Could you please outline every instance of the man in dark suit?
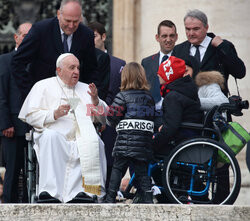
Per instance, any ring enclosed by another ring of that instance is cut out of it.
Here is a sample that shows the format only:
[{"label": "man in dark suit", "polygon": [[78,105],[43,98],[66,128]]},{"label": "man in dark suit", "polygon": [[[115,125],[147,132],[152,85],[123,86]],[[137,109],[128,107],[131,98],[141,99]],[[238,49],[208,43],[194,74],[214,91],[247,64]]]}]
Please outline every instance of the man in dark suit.
[{"label": "man in dark suit", "polygon": [[[4,203],[18,203],[18,182],[21,168],[24,168],[24,148],[27,144],[24,136],[27,131],[27,125],[17,118],[22,104],[21,99],[21,95],[13,77],[11,74],[11,61],[15,51],[11,52],[0,56],[0,114],[1,118],[0,125],[3,153],[3,158],[6,169],[4,183],[3,197]],[[32,25],[29,23],[25,23],[20,25],[14,37],[16,44],[16,51],[23,39],[30,29]]]},{"label": "man in dark suit", "polygon": [[[97,63],[96,59],[94,43],[94,33],[81,23],[82,9],[80,0],[62,0],[61,4],[56,17],[38,22],[34,24],[29,33],[25,38],[16,54],[14,55],[12,65],[12,72],[21,91],[24,99],[35,82],[55,75],[56,66],[55,68],[56,61],[60,54],[67,52],[71,52],[79,59],[81,66],[81,70],[80,81],[87,83],[93,82],[97,85],[100,85],[99,80],[98,73],[96,70]],[[29,63],[28,71],[25,69]]]},{"label": "man in dark suit", "polygon": [[[181,57],[186,55],[190,55],[195,57],[199,65],[200,71],[208,71],[215,70],[220,72],[224,75],[225,81],[225,87],[224,94],[227,95],[228,93],[228,87],[227,82],[230,74],[231,75],[236,78],[240,79],[244,77],[246,73],[246,69],[244,64],[242,60],[238,57],[236,50],[234,46],[231,42],[222,39],[218,36],[216,36],[212,33],[207,33],[209,26],[208,27],[207,17],[205,13],[199,10],[195,9],[190,11],[186,14],[184,18],[184,22],[186,34],[188,40],[178,45],[176,45],[173,51],[173,55],[177,57]],[[223,174],[223,179],[218,179],[217,194],[216,194],[214,202],[219,203],[223,201],[228,195],[229,191],[229,174],[228,165],[226,164],[222,167],[217,170],[218,178],[221,175],[218,174]]]},{"label": "man in dark suit", "polygon": [[108,92],[109,85],[110,79],[110,58],[108,54],[97,48],[95,48],[95,50],[97,61],[97,70],[99,74],[99,82],[101,82],[101,84],[99,85],[97,85],[98,91],[98,96],[103,100],[105,100],[107,96]]},{"label": "man in dark suit", "polygon": [[[111,55],[109,55],[110,59],[110,78],[108,92],[105,101],[108,105],[111,105],[113,100],[116,95],[120,90],[121,80],[121,72],[126,63],[125,61]],[[117,134],[114,128],[107,126],[106,125],[106,129],[102,132],[102,139],[104,142],[105,146],[105,150],[107,161],[107,176],[106,187],[108,187],[108,185],[111,173],[113,163],[112,152]],[[93,22],[88,25],[90,29],[94,30],[95,40],[95,46],[96,48],[102,50],[100,51],[106,52],[105,45],[106,35],[106,31],[104,27],[101,23],[97,22]]]},{"label": "man in dark suit", "polygon": [[141,63],[144,68],[146,72],[147,79],[151,87],[150,89],[151,95],[152,95],[154,99],[156,104],[156,108],[159,109],[161,105],[160,85],[157,73],[159,66],[163,61],[167,60],[167,58],[171,56],[172,52],[173,49],[178,38],[178,36],[175,24],[172,21],[168,20],[163,20],[158,26],[158,28],[157,33],[155,37],[160,46],[160,51],[156,54],[150,56],[143,59]]},{"label": "man in dark suit", "polygon": [[246,69],[244,63],[238,56],[234,46],[231,42],[222,39],[218,36],[216,36],[212,33],[207,33],[209,26],[208,27],[207,16],[202,11],[195,9],[196,10],[189,11],[184,18],[184,22],[186,34],[188,40],[180,44],[175,46],[173,51],[173,55],[177,57],[188,55],[194,56],[197,60],[199,64],[200,71],[208,71],[215,70],[220,72],[224,75],[225,79],[225,90],[223,91],[227,96],[228,90],[227,82],[230,74],[231,75],[236,78],[240,79],[244,77],[246,73]]}]

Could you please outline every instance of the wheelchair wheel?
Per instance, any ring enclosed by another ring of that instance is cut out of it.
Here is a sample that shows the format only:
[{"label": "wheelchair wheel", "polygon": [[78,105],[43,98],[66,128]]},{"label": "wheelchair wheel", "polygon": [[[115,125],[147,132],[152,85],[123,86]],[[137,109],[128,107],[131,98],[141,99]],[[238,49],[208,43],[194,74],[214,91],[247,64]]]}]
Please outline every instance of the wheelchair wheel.
[{"label": "wheelchair wheel", "polygon": [[[214,140],[207,138],[197,138],[183,142],[178,145],[170,154],[168,158],[166,158],[163,170],[163,185],[169,199],[172,203],[187,204],[233,204],[235,201],[239,193],[241,184],[241,175],[239,166],[233,152],[226,146]],[[218,151],[222,151],[228,159],[229,163],[225,164],[220,163],[217,159]]]}]

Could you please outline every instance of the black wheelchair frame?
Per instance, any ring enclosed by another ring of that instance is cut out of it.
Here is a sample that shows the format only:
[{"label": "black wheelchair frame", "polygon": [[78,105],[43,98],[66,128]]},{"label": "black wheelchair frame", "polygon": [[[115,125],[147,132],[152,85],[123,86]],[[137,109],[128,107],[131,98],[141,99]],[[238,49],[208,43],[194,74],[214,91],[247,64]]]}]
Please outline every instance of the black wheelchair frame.
[{"label": "black wheelchair frame", "polygon": [[38,199],[38,194],[39,174],[39,165],[37,160],[35,151],[33,148],[34,143],[33,138],[33,134],[34,130],[32,129],[28,132],[30,133],[26,133],[26,140],[28,141],[28,145],[26,149],[25,150],[25,172],[27,180],[27,184],[28,200],[29,203],[37,203]]},{"label": "black wheelchair frame", "polygon": [[[160,155],[155,156],[153,161],[148,165],[148,174],[153,182],[152,174],[156,169],[161,175],[162,184],[155,186],[160,190],[161,194],[155,196],[159,203],[163,202],[183,204],[233,204],[237,198],[240,190],[241,182],[241,174],[239,165],[234,153],[230,148],[223,143],[220,129],[216,121],[216,117],[221,116],[223,111],[230,113],[241,110],[249,107],[240,107],[235,104],[223,104],[212,109],[204,116],[203,124],[183,123],[180,127],[187,129],[191,129],[199,131],[201,135],[181,142],[172,150],[168,156]],[[130,199],[134,198],[134,202],[140,202],[140,195],[138,190],[135,195],[130,192],[135,183],[136,178],[133,174],[125,191],[122,192],[123,196]],[[228,159],[229,163],[225,164],[218,161],[217,157],[219,151],[223,152]]]}]

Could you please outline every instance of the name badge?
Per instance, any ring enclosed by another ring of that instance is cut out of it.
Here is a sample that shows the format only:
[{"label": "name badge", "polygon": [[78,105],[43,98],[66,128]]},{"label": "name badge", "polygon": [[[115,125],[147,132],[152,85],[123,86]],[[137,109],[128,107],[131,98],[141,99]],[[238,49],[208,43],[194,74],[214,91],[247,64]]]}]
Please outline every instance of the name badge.
[{"label": "name badge", "polygon": [[125,120],[121,120],[117,126],[116,125],[116,130],[117,132],[123,130],[137,130],[151,132],[153,133],[154,131],[154,122],[152,121],[136,119],[127,119]]}]

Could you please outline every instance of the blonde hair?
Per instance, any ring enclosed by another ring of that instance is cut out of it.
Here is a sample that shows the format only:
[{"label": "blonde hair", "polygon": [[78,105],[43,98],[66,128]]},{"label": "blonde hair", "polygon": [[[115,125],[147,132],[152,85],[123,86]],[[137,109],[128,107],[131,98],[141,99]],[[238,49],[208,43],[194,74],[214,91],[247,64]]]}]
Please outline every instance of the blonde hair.
[{"label": "blonde hair", "polygon": [[143,67],[139,64],[135,62],[131,62],[127,64],[126,64],[123,69],[122,71],[121,78],[121,85],[120,89],[121,91],[134,89],[137,90],[149,90],[149,86],[147,81],[145,71]]}]

